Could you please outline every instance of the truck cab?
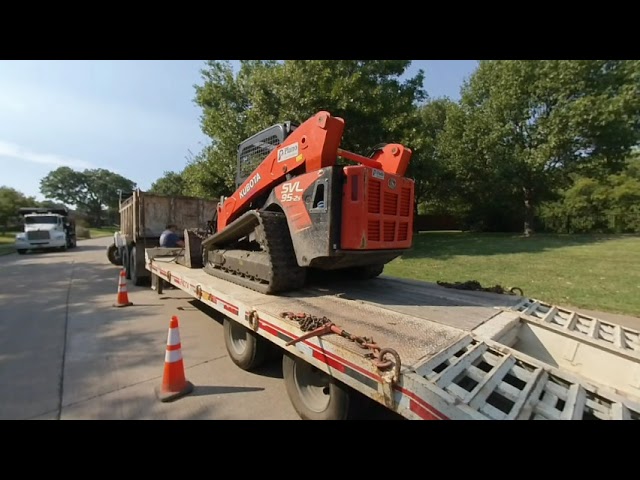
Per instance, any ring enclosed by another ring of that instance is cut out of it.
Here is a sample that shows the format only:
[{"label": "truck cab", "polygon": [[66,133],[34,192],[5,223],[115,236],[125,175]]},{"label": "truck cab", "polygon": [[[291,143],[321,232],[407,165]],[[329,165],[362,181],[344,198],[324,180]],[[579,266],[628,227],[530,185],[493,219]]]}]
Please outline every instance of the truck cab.
[{"label": "truck cab", "polygon": [[24,232],[16,234],[15,245],[16,250],[20,255],[24,254],[29,250],[50,249],[65,250],[76,246],[75,224],[73,220],[69,218],[68,210],[62,209],[22,208],[20,212],[24,219]]}]

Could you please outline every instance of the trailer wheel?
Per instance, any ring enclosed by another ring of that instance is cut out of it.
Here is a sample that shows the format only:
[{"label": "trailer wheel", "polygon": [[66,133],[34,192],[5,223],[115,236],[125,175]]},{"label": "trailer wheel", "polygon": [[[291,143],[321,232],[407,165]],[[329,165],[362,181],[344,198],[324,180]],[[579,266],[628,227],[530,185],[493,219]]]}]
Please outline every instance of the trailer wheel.
[{"label": "trailer wheel", "polygon": [[347,386],[342,384],[328,375],[307,362],[286,352],[283,356],[283,377],[289,398],[294,408],[303,420],[348,420],[351,416],[352,395]]},{"label": "trailer wheel", "polygon": [[244,370],[249,371],[259,367],[263,364],[267,356],[269,344],[257,334],[237,322],[225,317],[224,320],[224,338],[226,349],[233,363]]},{"label": "trailer wheel", "polygon": [[27,251],[26,249],[17,249],[17,253],[20,255],[25,255]]}]

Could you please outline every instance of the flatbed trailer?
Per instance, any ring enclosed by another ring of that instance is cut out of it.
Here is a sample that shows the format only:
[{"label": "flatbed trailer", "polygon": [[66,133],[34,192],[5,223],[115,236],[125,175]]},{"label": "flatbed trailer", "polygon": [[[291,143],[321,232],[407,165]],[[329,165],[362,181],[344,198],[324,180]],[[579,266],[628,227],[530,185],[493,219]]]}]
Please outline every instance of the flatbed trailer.
[{"label": "flatbed trailer", "polygon": [[327,285],[318,284],[277,296],[265,295],[212,276],[202,270],[177,263],[181,250],[154,248],[145,250],[145,266],[152,276],[152,287],[160,294],[166,281],[224,315],[225,344],[232,361],[245,370],[255,369],[272,351],[283,352],[283,378],[291,403],[303,419],[349,419],[367,397],[406,419],[440,420],[617,419],[640,419],[640,332],[526,297],[449,289],[430,283],[382,276],[372,280],[351,283],[335,281]]}]

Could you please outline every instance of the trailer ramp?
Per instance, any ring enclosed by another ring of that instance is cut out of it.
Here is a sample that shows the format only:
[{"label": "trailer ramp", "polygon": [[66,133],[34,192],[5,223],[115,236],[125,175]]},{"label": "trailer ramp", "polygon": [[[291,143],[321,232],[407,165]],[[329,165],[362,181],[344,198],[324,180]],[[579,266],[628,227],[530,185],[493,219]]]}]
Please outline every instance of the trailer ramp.
[{"label": "trailer ramp", "polygon": [[590,339],[601,341],[629,353],[640,352],[640,332],[633,329],[614,324],[591,316],[582,314],[534,299],[524,299],[512,309],[520,313],[527,318],[560,327],[567,332]]},{"label": "trailer ramp", "polygon": [[582,419],[613,420],[640,419],[640,404],[616,395],[613,391],[592,385],[580,378],[558,370],[494,342],[477,339],[469,335],[404,374],[408,381],[419,385],[425,397],[432,397],[436,392],[443,402],[431,402],[439,406],[442,413],[452,419],[521,420],[578,420]]}]

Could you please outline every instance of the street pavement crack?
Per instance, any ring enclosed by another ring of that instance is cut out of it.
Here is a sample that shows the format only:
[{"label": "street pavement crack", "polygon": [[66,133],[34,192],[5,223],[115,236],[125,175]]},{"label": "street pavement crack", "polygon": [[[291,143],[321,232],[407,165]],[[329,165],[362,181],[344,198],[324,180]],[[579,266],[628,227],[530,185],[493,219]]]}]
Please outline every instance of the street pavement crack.
[{"label": "street pavement crack", "polygon": [[75,268],[75,261],[71,260],[71,269],[69,277],[67,292],[65,302],[65,309],[64,332],[62,350],[62,354],[60,371],[59,386],[58,390],[59,394],[56,416],[56,420],[60,420],[62,410],[62,406],[64,391],[64,378],[66,357],[69,316],[69,311],[70,299],[73,281],[73,277]]}]

